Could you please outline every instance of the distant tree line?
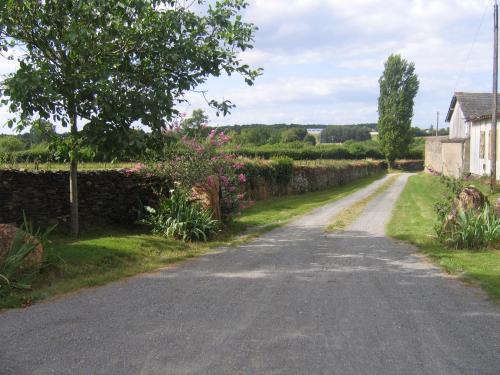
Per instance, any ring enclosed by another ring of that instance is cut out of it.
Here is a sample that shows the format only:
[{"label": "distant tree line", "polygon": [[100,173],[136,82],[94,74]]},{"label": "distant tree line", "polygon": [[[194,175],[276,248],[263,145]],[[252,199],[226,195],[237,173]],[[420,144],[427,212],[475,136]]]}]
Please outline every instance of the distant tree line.
[{"label": "distant tree line", "polygon": [[375,129],[372,127],[361,125],[345,125],[343,126],[327,126],[320,135],[321,143],[343,143],[349,140],[362,141],[371,139],[370,133]]},{"label": "distant tree line", "polygon": [[[319,141],[323,144],[342,143],[346,145],[355,157],[374,157],[361,150],[354,150],[358,147],[368,147],[370,153],[379,147],[377,141],[370,141],[371,137],[370,132],[378,130],[375,124],[341,125],[319,125],[279,124],[269,125],[257,124],[213,127],[207,126],[208,117],[200,110],[194,110],[192,116],[179,121],[186,134],[197,133],[201,137],[207,137],[211,130],[215,128],[230,136],[232,142],[227,146],[234,149],[239,145],[250,153],[254,152],[252,147],[271,147],[267,152],[272,154],[275,150],[315,146]],[[70,133],[56,134],[55,127],[49,122],[44,120],[37,120],[31,124],[29,131],[22,134],[12,135],[0,135],[0,159],[24,161],[53,161],[63,162],[67,161],[68,149],[67,139]],[[157,155],[168,151],[168,134],[160,134],[147,132],[142,129],[133,128],[122,131],[120,137],[127,141],[117,144],[108,137],[96,142],[88,142],[81,148],[78,156],[80,161],[93,162],[131,161],[146,160],[153,158]],[[429,130],[422,130],[418,128],[412,128],[415,137],[432,135]],[[321,136],[308,134],[307,129],[322,129]],[[94,137],[93,133],[84,128],[81,133],[83,137]],[[313,153],[306,157],[316,157]],[[363,146],[356,142],[365,142]]]}]

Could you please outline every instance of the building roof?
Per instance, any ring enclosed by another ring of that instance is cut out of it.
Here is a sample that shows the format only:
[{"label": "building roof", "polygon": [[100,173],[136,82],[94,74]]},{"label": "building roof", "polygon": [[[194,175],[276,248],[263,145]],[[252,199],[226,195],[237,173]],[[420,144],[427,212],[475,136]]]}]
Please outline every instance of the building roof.
[{"label": "building roof", "polygon": [[[450,123],[457,102],[458,102],[463,113],[466,121],[470,121],[490,118],[492,113],[493,93],[474,93],[456,92],[453,97],[445,120]],[[500,111],[500,94],[497,99],[498,107]]]}]

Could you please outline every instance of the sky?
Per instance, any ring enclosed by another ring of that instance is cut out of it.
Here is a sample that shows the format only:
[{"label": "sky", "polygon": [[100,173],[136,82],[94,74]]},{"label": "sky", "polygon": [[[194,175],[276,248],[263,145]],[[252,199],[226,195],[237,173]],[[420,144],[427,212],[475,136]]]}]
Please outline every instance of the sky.
[{"label": "sky", "polygon": [[[190,102],[179,109],[189,114],[193,109],[202,108],[207,112],[211,125],[263,123],[344,124],[377,122],[378,79],[382,73],[385,61],[391,53],[398,53],[415,64],[420,81],[420,89],[416,99],[413,123],[423,129],[435,124],[437,110],[441,115],[441,127],[454,91],[486,92],[492,88],[493,26],[493,0],[249,0],[250,5],[244,12],[244,20],[255,24],[259,29],[255,35],[254,48],[241,54],[240,59],[254,67],[264,68],[263,75],[250,87],[238,76],[213,78],[197,90],[207,90],[208,99],[229,99],[237,106],[227,117],[216,117],[215,111],[210,109],[200,94],[191,93],[186,96]],[[0,74],[7,74],[16,70],[16,62],[0,59]],[[10,132],[2,125],[11,116],[5,107],[0,107],[0,132]]]}]

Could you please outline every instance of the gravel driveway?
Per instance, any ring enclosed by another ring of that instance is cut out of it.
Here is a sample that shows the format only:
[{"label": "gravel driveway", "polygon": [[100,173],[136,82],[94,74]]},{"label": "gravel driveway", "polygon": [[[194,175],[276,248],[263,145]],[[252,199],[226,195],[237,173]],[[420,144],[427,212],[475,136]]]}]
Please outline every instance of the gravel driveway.
[{"label": "gravel driveway", "polygon": [[488,301],[479,290],[446,276],[419,256],[411,246],[397,243],[384,237],[384,229],[394,203],[406,183],[408,175],[402,175],[390,189],[369,204],[359,219],[343,233],[325,234],[324,227],[330,216],[376,189],[382,180],[348,197],[319,209],[285,227],[269,233],[248,244],[186,262],[176,267],[144,275],[0,315],[0,375],[44,374],[322,374],[382,375],[397,374],[447,374],[500,375],[500,308]]}]

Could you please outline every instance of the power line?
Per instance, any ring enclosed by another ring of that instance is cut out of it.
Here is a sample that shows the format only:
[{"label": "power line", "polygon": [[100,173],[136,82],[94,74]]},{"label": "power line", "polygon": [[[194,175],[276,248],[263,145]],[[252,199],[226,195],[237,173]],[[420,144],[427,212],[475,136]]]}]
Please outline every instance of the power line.
[{"label": "power line", "polygon": [[484,23],[485,17],[486,16],[490,0],[486,0],[485,2],[483,14],[479,25],[475,33],[472,43],[465,60],[463,64],[459,74],[457,78],[453,92],[456,92],[458,84],[459,84],[464,72],[468,67],[468,63],[469,63],[472,52],[475,46],[480,32]]}]

